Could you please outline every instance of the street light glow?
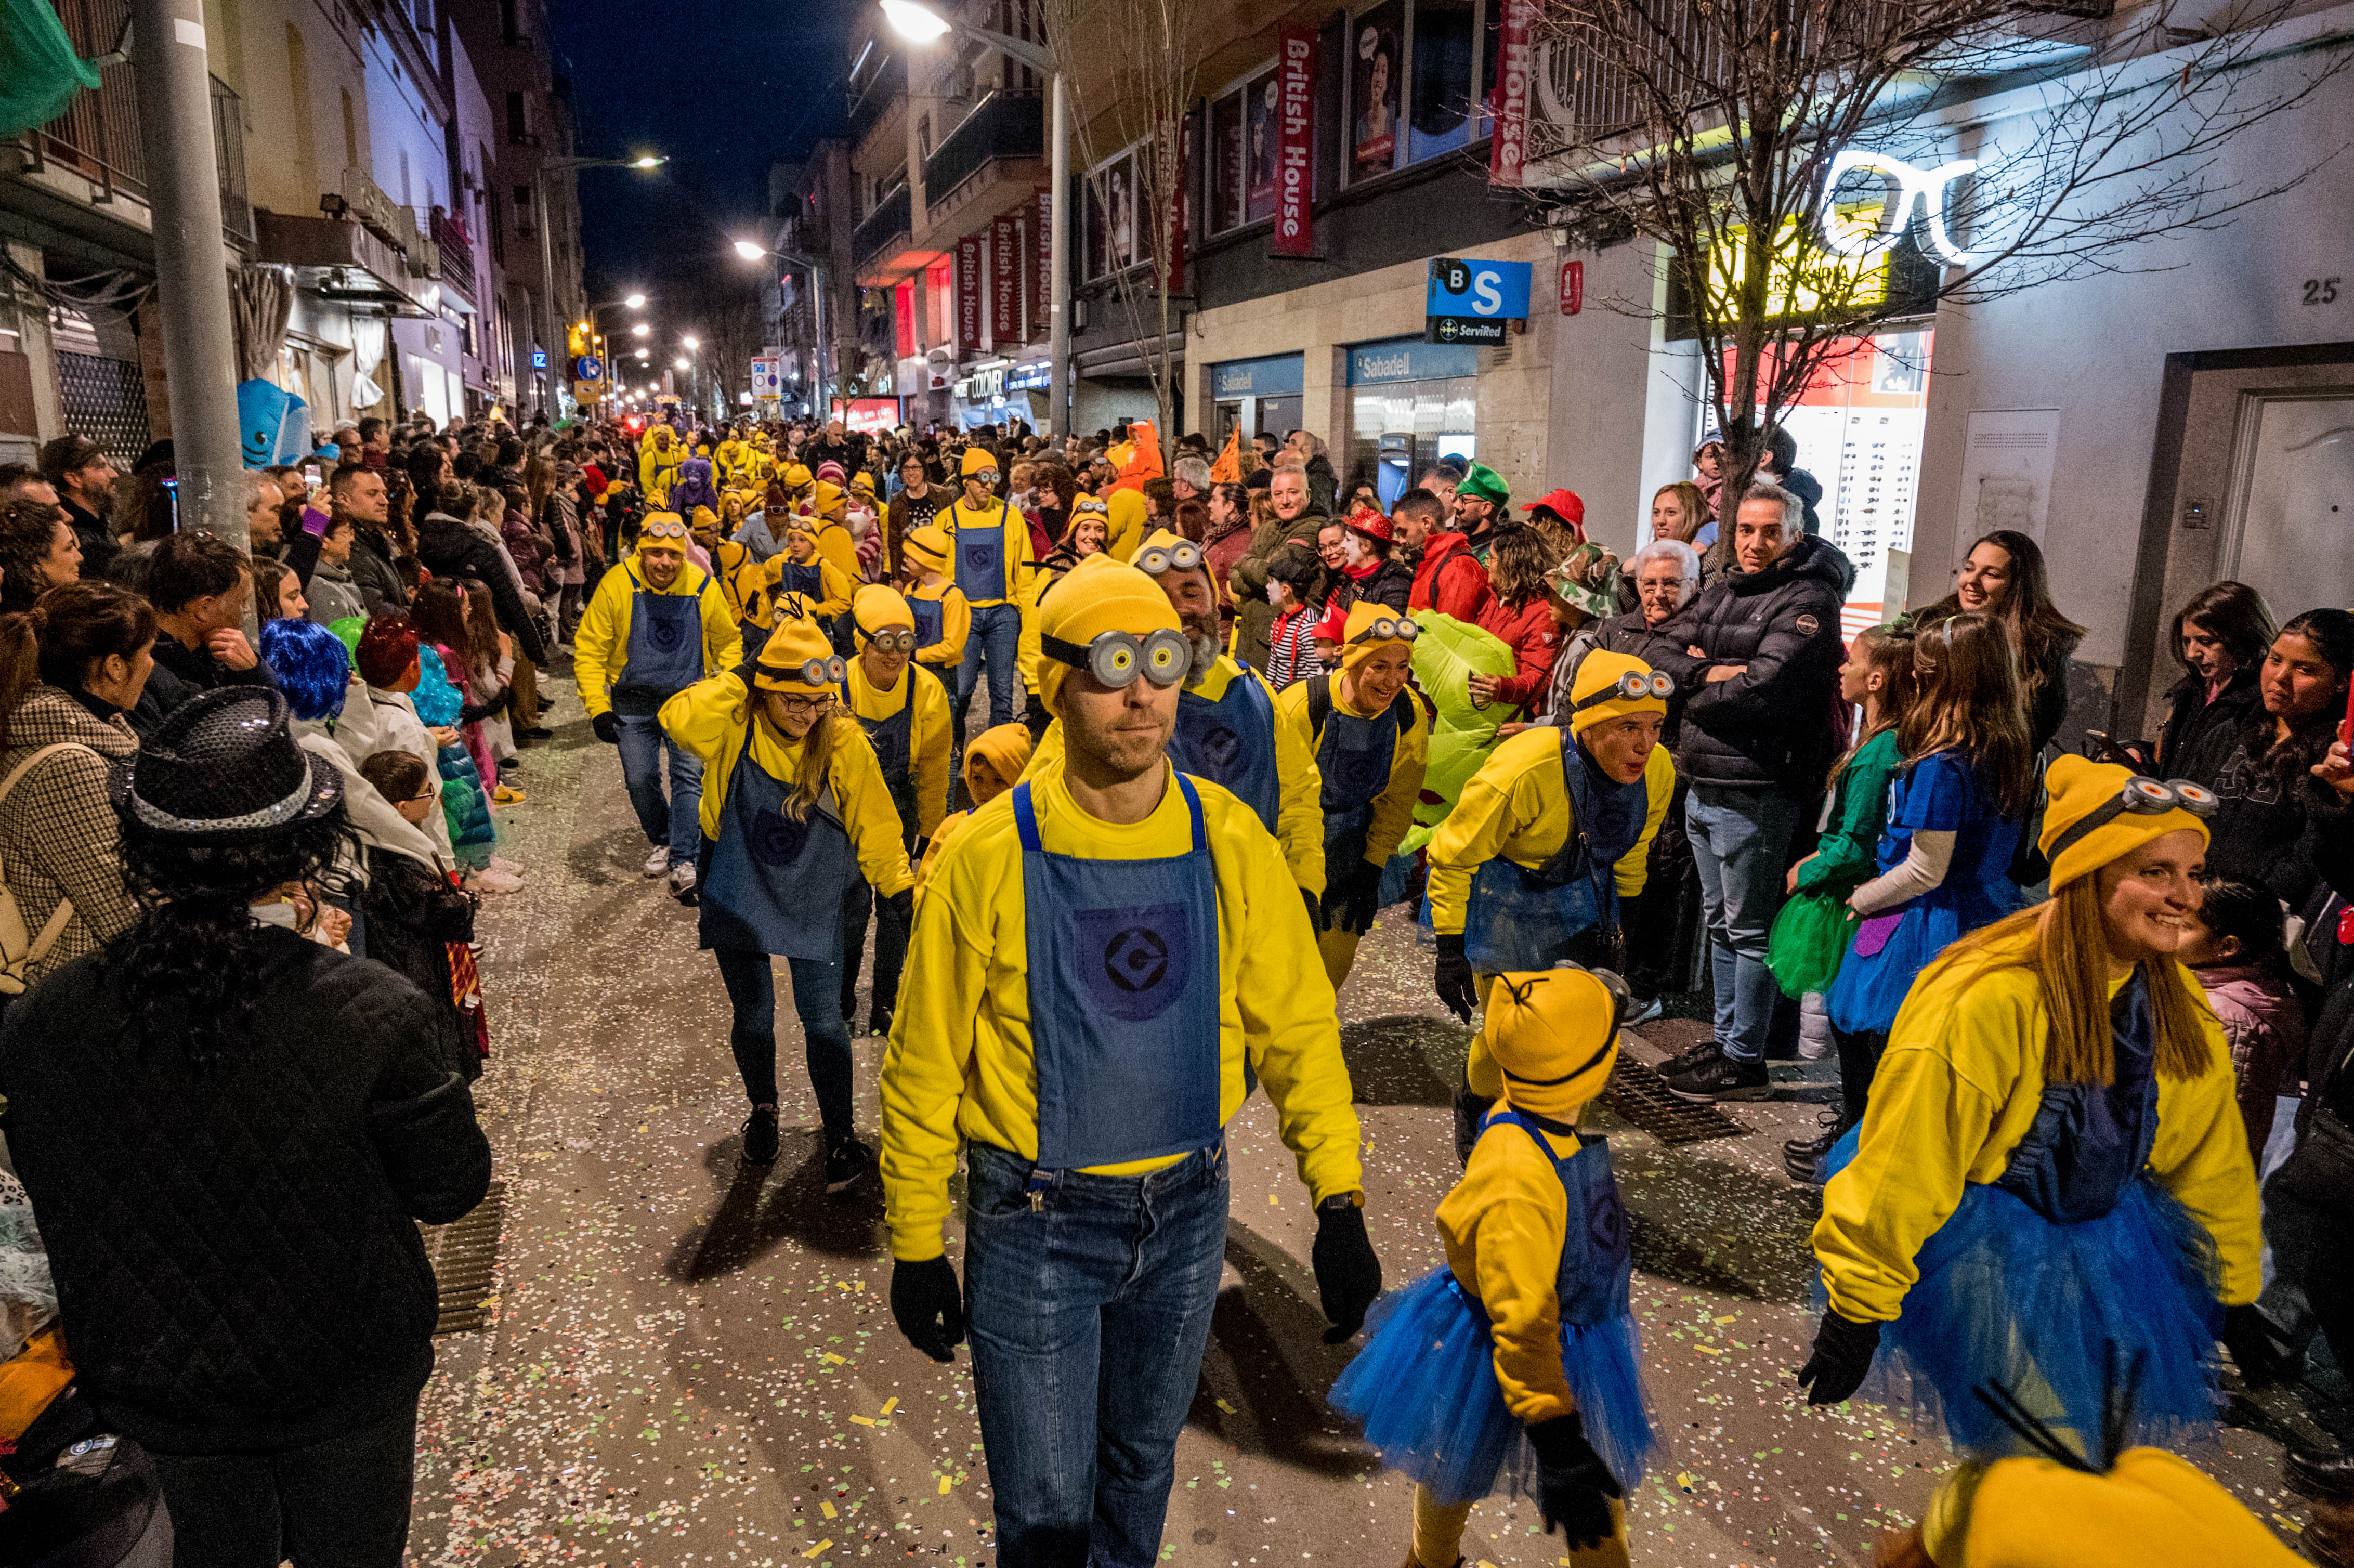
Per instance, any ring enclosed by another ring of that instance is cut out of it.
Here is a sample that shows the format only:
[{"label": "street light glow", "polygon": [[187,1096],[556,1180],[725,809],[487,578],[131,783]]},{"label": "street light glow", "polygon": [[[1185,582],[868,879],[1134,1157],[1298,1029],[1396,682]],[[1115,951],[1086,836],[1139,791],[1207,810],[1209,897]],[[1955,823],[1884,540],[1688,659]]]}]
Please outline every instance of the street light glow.
[{"label": "street light glow", "polygon": [[675,369],[684,370],[690,368],[690,361],[683,355],[674,358],[673,365]]},{"label": "street light glow", "polygon": [[626,296],[622,302],[627,309],[635,310],[642,308],[646,302],[646,295],[642,292],[631,292]]},{"label": "street light glow", "polygon": [[651,327],[649,323],[642,322],[633,325],[631,329],[633,336],[643,337],[649,335],[651,332]]},{"label": "street light glow", "polygon": [[735,241],[733,247],[737,254],[742,259],[748,261],[756,261],[767,253],[764,248],[750,240],[739,239]]},{"label": "street light glow", "polygon": [[695,335],[687,335],[682,339],[684,347],[691,351],[698,351],[700,345],[699,341]]},{"label": "street light glow", "polygon": [[949,23],[929,8],[912,0],[881,0],[881,6],[891,26],[903,37],[917,42],[929,42],[938,39],[950,30]]},{"label": "street light glow", "polygon": [[665,156],[642,155],[629,162],[629,166],[642,170],[651,170],[669,161]]}]

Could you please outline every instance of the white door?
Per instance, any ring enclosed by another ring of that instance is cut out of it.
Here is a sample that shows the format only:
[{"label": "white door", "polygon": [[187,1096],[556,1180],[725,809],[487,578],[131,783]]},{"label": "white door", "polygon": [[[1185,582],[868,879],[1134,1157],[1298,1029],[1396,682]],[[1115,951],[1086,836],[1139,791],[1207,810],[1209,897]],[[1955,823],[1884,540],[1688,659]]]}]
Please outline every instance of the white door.
[{"label": "white door", "polygon": [[2249,396],[2242,405],[2234,506],[2221,575],[2257,588],[2280,620],[2319,606],[2354,608],[2354,396]]}]

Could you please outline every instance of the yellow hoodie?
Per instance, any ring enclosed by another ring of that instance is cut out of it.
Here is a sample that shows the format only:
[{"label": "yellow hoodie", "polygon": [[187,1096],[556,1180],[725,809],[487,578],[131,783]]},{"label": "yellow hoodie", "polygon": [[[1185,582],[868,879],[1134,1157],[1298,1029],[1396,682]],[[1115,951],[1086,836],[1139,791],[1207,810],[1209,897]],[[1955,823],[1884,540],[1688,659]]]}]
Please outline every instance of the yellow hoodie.
[{"label": "yellow hoodie", "polygon": [[629,559],[607,570],[590,598],[575,635],[575,676],[584,706],[591,717],[611,709],[610,689],[619,683],[626,668],[635,593],[642,587],[651,593],[700,596],[698,613],[704,635],[704,667],[705,676],[732,668],[742,660],[742,638],[737,620],[718,586],[690,561],[683,564],[670,588],[655,588],[644,581],[641,564],[634,551]]}]

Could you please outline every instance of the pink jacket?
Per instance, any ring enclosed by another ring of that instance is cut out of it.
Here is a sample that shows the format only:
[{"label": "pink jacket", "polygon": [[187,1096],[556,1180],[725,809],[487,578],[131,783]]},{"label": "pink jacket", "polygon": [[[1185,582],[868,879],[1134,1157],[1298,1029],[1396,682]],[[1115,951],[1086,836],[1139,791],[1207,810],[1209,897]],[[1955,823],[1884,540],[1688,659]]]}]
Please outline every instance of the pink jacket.
[{"label": "pink jacket", "polygon": [[2232,1053],[2237,1085],[2237,1097],[2253,1155],[2260,1157],[2270,1134],[2277,1097],[2299,1095],[2306,1043],[2304,1015],[2295,993],[2264,965],[2230,965],[2194,970],[2221,1025]]}]

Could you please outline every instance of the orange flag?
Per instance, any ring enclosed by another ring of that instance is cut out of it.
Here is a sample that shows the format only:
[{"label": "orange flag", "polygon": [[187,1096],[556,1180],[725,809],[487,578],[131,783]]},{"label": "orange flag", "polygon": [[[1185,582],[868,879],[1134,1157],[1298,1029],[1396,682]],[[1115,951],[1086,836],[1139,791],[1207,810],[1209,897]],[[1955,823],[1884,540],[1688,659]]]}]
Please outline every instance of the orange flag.
[{"label": "orange flag", "polygon": [[1210,477],[1214,482],[1238,482],[1242,477],[1239,463],[1239,427],[1230,434],[1226,443],[1211,467]]}]

